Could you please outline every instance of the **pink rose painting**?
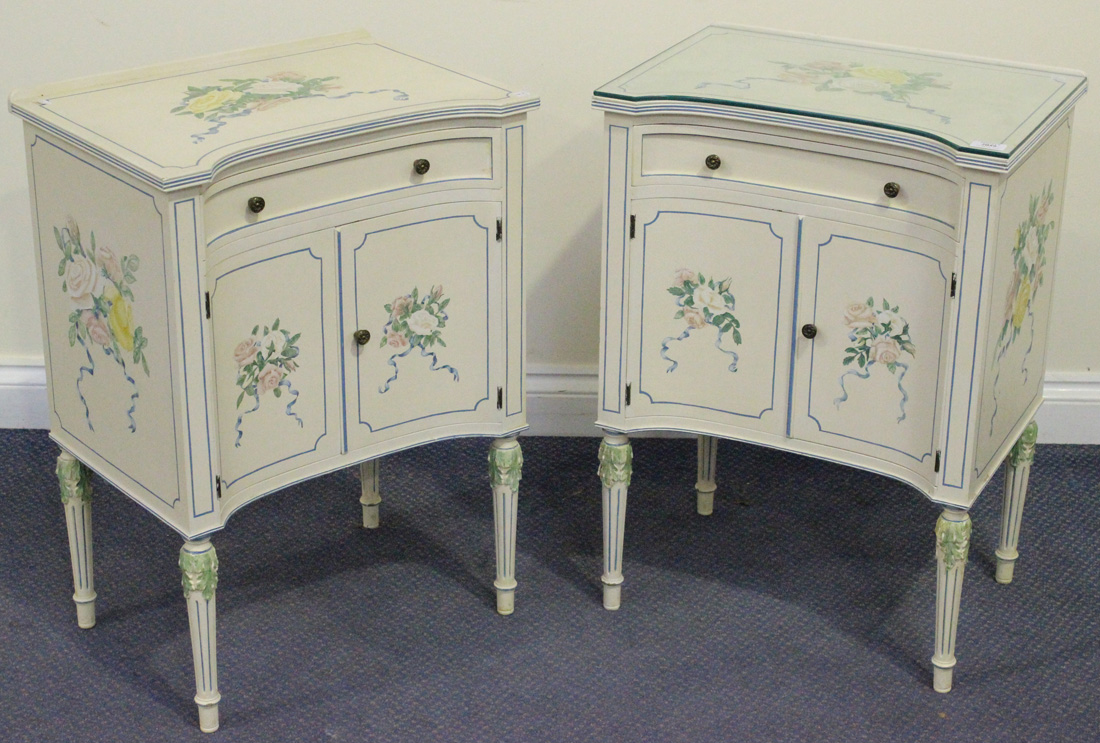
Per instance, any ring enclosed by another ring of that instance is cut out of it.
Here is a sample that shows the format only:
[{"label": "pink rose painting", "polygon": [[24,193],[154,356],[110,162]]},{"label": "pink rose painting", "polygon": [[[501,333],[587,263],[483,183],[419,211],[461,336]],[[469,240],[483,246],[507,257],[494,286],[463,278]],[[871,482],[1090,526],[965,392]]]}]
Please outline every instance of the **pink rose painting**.
[{"label": "pink rose painting", "polygon": [[280,319],[276,318],[270,326],[256,325],[248,336],[237,344],[233,351],[233,358],[237,368],[237,387],[241,390],[236,402],[236,409],[240,409],[247,397],[254,401],[252,408],[239,413],[235,427],[237,434],[235,446],[239,448],[243,437],[242,426],[245,416],[258,410],[261,404],[261,397],[270,393],[272,397],[279,398],[285,393],[291,398],[286,407],[286,416],[295,420],[300,428],[304,426],[304,422],[293,409],[299,395],[286,377],[299,369],[298,361],[300,350],[297,345],[302,334],[292,334],[280,326]]}]

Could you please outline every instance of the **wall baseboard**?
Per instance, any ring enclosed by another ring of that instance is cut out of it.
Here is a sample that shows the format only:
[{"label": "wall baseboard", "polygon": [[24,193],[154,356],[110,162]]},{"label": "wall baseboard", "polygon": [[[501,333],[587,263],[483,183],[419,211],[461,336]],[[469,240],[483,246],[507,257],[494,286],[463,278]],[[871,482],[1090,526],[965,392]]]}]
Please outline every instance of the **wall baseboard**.
[{"label": "wall baseboard", "polygon": [[[596,412],[597,371],[595,365],[532,364],[527,371],[529,435],[552,436],[597,436],[602,433],[593,423]],[[1049,372],[1046,377],[1044,387],[1044,403],[1037,416],[1040,443],[1079,444],[1100,444],[1100,372],[1075,373]],[[0,365],[0,428],[47,428],[49,423],[46,395],[45,371],[43,366]]]}]

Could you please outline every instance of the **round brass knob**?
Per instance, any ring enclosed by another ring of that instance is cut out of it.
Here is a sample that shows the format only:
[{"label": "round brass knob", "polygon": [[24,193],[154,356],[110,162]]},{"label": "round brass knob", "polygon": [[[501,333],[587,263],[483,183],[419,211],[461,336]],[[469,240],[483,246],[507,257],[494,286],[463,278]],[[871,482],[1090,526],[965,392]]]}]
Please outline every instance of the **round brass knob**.
[{"label": "round brass knob", "polygon": [[889,198],[894,198],[898,196],[900,192],[900,185],[894,182],[889,182],[884,185],[883,192]]},{"label": "round brass knob", "polygon": [[817,334],[817,327],[813,324],[806,324],[801,327],[801,332],[804,337],[808,339],[813,339]]},{"label": "round brass knob", "polygon": [[705,159],[705,164],[708,169],[713,170],[717,170],[721,165],[721,158],[715,154],[710,154]]},{"label": "round brass knob", "polygon": [[370,341],[371,335],[369,331],[364,329],[359,329],[354,332],[353,336],[357,344],[361,346],[366,345]]},{"label": "round brass knob", "polygon": [[247,202],[248,209],[253,213],[260,213],[265,208],[266,204],[265,200],[259,196],[250,197]]},{"label": "round brass knob", "polygon": [[413,168],[416,174],[423,175],[429,171],[430,167],[430,162],[426,159],[421,158],[415,160],[413,164]]}]

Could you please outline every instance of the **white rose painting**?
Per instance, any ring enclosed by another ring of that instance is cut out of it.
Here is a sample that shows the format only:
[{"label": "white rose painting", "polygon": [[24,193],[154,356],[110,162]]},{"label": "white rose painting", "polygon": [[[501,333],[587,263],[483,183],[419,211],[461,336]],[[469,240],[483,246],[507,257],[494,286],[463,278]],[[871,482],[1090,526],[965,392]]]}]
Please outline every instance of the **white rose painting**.
[{"label": "white rose painting", "polygon": [[241,391],[235,404],[239,410],[247,398],[253,399],[255,405],[239,414],[235,426],[236,434],[235,447],[240,447],[243,434],[241,427],[245,416],[258,410],[261,404],[261,398],[270,392],[272,397],[280,398],[285,391],[290,399],[286,407],[286,416],[294,419],[300,428],[305,424],[293,409],[299,395],[287,377],[298,369],[299,349],[297,343],[301,334],[293,334],[280,327],[280,319],[276,318],[270,326],[256,325],[248,336],[235,347],[233,354],[238,370],[236,384]]},{"label": "white rose painting", "polygon": [[878,365],[897,377],[897,384],[901,395],[899,423],[906,419],[905,405],[908,400],[908,394],[903,385],[904,378],[909,369],[909,364],[903,361],[903,354],[914,358],[916,349],[912,341],[909,324],[899,313],[899,307],[883,299],[877,310],[874,299],[870,297],[864,302],[849,303],[844,312],[844,322],[851,345],[845,349],[846,356],[841,364],[846,367],[853,367],[844,372],[839,379],[842,394],[833,401],[838,408],[850,398],[845,386],[847,377],[854,376],[860,379],[869,379],[873,366]]},{"label": "white rose painting", "polygon": [[736,352],[721,345],[728,334],[736,346],[741,344],[740,322],[734,315],[735,298],[730,291],[731,279],[708,279],[701,273],[682,267],[674,273],[674,283],[667,291],[676,298],[677,311],[673,317],[684,320],[687,326],[679,336],[669,336],[661,342],[660,357],[671,364],[665,371],[672,374],[680,364],[668,355],[671,351],[671,344],[686,340],[693,331],[705,329],[709,325],[717,329],[717,336],[714,345],[719,351],[730,356],[732,361],[728,366],[729,372],[736,372],[739,358]]},{"label": "white rose painting", "polygon": [[393,370],[392,374],[379,389],[380,395],[388,392],[399,376],[398,361],[418,349],[422,358],[430,359],[430,371],[448,371],[456,383],[459,379],[459,373],[454,367],[440,363],[437,355],[432,349],[436,346],[447,347],[441,332],[446,326],[448,316],[445,311],[450,302],[450,298],[444,298],[442,285],[433,285],[429,292],[422,295],[415,286],[410,293],[398,297],[383,307],[390,317],[383,329],[380,347],[388,348],[391,354],[387,362]]}]

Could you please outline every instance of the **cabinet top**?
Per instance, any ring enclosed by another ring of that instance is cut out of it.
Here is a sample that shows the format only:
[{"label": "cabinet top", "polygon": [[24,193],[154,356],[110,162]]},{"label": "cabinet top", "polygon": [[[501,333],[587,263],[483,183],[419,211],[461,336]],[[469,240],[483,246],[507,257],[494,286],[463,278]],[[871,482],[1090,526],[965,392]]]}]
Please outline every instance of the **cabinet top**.
[{"label": "cabinet top", "polygon": [[903,144],[937,152],[965,165],[1004,171],[1077,101],[1087,88],[1086,77],[1078,72],[734,26],[710,26],[595,90],[595,107],[629,113],[700,113],[797,126]]},{"label": "cabinet top", "polygon": [[177,189],[208,182],[219,168],[255,157],[387,127],[462,116],[501,117],[538,107],[538,97],[508,89],[423,60],[375,42],[364,32],[356,32],[230,53],[38,87],[11,93],[10,111],[45,130],[87,150],[160,189]]}]

